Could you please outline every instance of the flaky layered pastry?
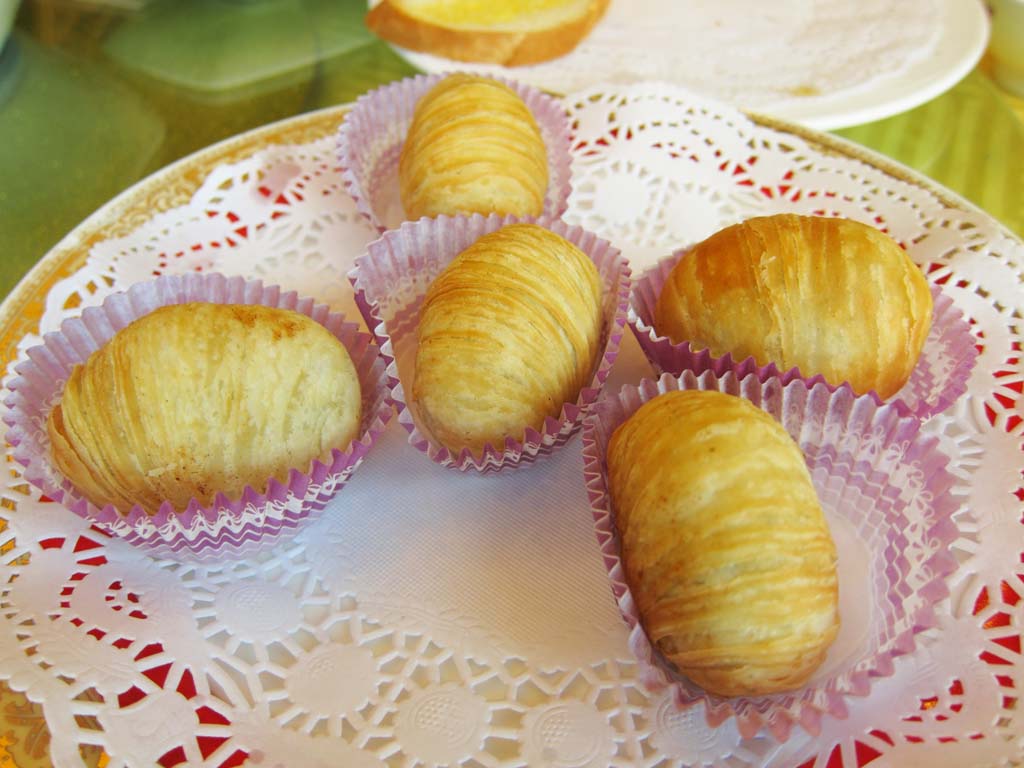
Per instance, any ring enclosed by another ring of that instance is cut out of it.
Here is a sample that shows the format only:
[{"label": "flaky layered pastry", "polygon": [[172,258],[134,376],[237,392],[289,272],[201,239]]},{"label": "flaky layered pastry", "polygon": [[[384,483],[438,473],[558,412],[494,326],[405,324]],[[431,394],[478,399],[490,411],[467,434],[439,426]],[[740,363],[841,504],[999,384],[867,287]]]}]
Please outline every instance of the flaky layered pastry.
[{"label": "flaky layered pastry", "polygon": [[542,212],[548,181],[547,151],[538,126],[529,108],[512,89],[493,79],[455,73],[441,81],[418,102],[400,157],[399,170],[400,196],[407,218],[412,219],[428,216],[480,213],[538,215]]},{"label": "flaky layered pastry", "polygon": [[487,442],[502,450],[507,436],[521,440],[527,426],[540,430],[546,417],[558,418],[563,404],[575,401],[580,390],[592,377],[602,345],[602,284],[596,268],[587,255],[559,235],[533,224],[514,224],[484,236],[456,257],[430,285],[420,311],[412,400],[420,421],[438,442],[456,453],[466,446],[478,456]]},{"label": "flaky layered pastry", "polygon": [[771,694],[803,685],[823,660],[839,626],[835,547],[800,450],[776,420],[745,400],[718,392],[672,391],[647,402],[614,432],[607,451],[608,478],[626,578],[650,640],[682,673],[710,692],[725,696]]},{"label": "flaky layered pastry", "polygon": [[306,473],[313,458],[328,459],[332,448],[344,449],[357,434],[361,407],[360,383],[347,350],[328,330],[302,314],[268,307],[195,303],[163,307],[129,324],[73,371],[47,423],[55,466],[96,506],[112,504],[124,514],[136,504],[153,514],[166,499],[179,511],[193,498],[208,505],[219,491],[236,499],[247,485],[263,493],[271,476],[284,481],[292,468]]},{"label": "flaky layered pastry", "polygon": [[784,214],[755,218],[722,230],[689,250],[672,271],[655,308],[655,330],[676,342],[688,341],[697,349],[709,348],[714,356],[730,353],[737,362],[752,355],[759,365],[775,364],[783,371],[797,366],[804,377],[821,374],[833,385],[848,381],[858,394],[874,390],[884,399],[896,393],[909,379],[924,346],[932,319],[932,295],[921,271],[892,239],[875,228],[851,220]]}]

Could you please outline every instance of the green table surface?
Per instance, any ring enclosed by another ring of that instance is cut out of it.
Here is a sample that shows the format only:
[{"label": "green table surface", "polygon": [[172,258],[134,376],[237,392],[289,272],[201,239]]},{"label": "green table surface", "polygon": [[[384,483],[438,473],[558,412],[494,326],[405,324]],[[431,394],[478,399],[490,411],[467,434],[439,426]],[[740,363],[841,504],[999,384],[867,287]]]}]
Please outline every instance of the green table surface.
[{"label": "green table surface", "polygon": [[[25,272],[79,222],[119,192],[173,160],[252,127],[330,105],[349,102],[368,89],[415,71],[404,61],[363,27],[364,0],[23,0],[12,37],[0,56],[0,296],[6,296]],[[1024,232],[1024,126],[1008,97],[978,68],[943,95],[906,113],[836,132],[910,166],[976,203],[1020,235]]]},{"label": "green table surface", "polygon": [[[412,68],[363,28],[363,0],[24,0],[17,15],[14,31],[0,56],[0,297],[8,295],[23,275],[78,223],[122,190],[176,159],[247,129],[327,106],[349,102],[372,87],[414,73]],[[1024,109],[991,81],[981,66],[945,94],[901,115],[836,132],[927,175],[986,210],[1018,235],[1024,235]],[[0,765],[9,757],[17,767],[47,765],[48,736],[40,709],[0,683]],[[88,764],[104,761],[96,751],[85,756]]]}]

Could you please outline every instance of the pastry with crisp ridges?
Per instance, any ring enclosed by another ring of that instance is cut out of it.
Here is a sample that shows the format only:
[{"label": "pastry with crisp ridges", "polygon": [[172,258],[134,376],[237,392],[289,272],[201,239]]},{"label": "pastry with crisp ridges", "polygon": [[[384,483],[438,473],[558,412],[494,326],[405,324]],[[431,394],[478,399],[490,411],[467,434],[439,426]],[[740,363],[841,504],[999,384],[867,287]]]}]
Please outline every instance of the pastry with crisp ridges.
[{"label": "pastry with crisp ridges", "polygon": [[539,127],[530,109],[511,88],[493,79],[463,74],[453,74],[440,81],[418,101],[401,153],[399,164],[399,186],[401,202],[408,220],[442,215],[499,213],[520,216],[539,215],[543,210],[549,175],[547,152]]},{"label": "pastry with crisp ridges", "polygon": [[436,441],[458,454],[465,447],[478,456],[488,442],[503,451],[505,437],[522,440],[526,426],[541,430],[546,417],[558,418],[564,403],[573,402],[594,373],[601,349],[603,324],[602,281],[591,258],[563,237],[535,224],[512,224],[483,236],[457,256],[432,282],[420,308],[412,399],[419,420]]},{"label": "pastry with crisp ridges", "polygon": [[737,362],[752,356],[758,365],[773,363],[782,371],[797,367],[805,378],[820,374],[835,386],[847,381],[858,394],[873,390],[884,399],[896,393],[908,380],[925,345],[932,319],[932,296],[924,275],[899,245],[881,231],[853,220],[783,214],[754,218],[724,229],[690,249],[673,269],[655,306],[654,330],[676,343],[689,342],[695,350],[708,348],[715,357],[730,353]]},{"label": "pastry with crisp ridges", "polygon": [[307,472],[313,459],[329,460],[332,449],[344,449],[357,436],[361,407],[360,380],[347,350],[327,329],[300,313],[261,306],[192,303],[163,307],[129,324],[72,371],[59,403],[46,420],[54,464],[94,505],[112,504],[124,514],[137,504],[152,515],[165,500],[180,511],[194,498],[204,505],[212,502],[217,492],[236,499],[247,485],[264,493],[271,476],[285,482],[291,469]]},{"label": "pastry with crisp ridges", "polygon": [[822,662],[839,626],[836,550],[800,449],[776,420],[744,399],[714,391],[671,391],[644,404],[613,433],[606,452],[608,480],[626,578],[648,637],[672,664],[707,691],[724,696],[765,695],[803,686]]}]

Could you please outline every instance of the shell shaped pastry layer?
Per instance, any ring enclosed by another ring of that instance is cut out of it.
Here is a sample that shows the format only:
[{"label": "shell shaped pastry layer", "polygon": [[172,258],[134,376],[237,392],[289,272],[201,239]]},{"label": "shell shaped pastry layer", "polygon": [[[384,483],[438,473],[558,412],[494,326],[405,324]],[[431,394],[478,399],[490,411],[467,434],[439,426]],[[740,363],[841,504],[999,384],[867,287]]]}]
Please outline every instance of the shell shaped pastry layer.
[{"label": "shell shaped pastry layer", "polygon": [[752,356],[759,366],[774,363],[783,371],[797,366],[804,377],[820,374],[833,385],[848,381],[859,395],[874,389],[884,399],[894,394],[908,381],[926,341],[932,318],[932,296],[922,272],[893,240],[875,228],[851,220],[781,214],[755,218],[722,230],[689,250],[675,266],[658,300],[654,319],[655,331],[677,343],[688,341],[696,349],[708,348],[715,357],[731,353],[736,362]]},{"label": "shell shaped pastry layer", "polygon": [[412,399],[419,420],[436,441],[455,452],[467,447],[478,456],[488,442],[501,449],[507,436],[521,440],[527,426],[540,430],[546,417],[558,418],[564,403],[575,401],[581,388],[591,379],[602,346],[602,284],[595,265],[581,250],[560,236],[535,224],[513,224],[484,236],[457,256],[430,285],[420,311]]},{"label": "shell shaped pastry layer", "polygon": [[313,459],[328,459],[333,448],[343,449],[357,436],[362,399],[357,373],[345,347],[327,330],[302,314],[269,307],[194,303],[163,307],[133,322],[73,370],[59,402],[47,420],[54,465],[96,506],[111,504],[125,514],[136,504],[153,514],[165,500],[181,511],[193,498],[208,505],[219,491],[236,499],[247,485],[263,493],[271,476],[284,481],[292,468],[306,473]]},{"label": "shell shaped pastry layer", "polygon": [[512,89],[492,79],[456,73],[439,82],[418,103],[400,156],[399,169],[400,196],[407,218],[413,220],[426,216],[489,213],[536,216],[542,212],[548,181],[547,151],[538,126],[528,107]]},{"label": "shell shaped pastry layer", "polygon": [[836,550],[800,450],[780,424],[744,399],[716,392],[680,391],[663,394],[642,406],[612,434],[607,453],[608,476],[626,577],[650,640],[682,673],[710,692],[724,696],[763,695],[797,688],[806,682],[823,660],[839,626]]}]

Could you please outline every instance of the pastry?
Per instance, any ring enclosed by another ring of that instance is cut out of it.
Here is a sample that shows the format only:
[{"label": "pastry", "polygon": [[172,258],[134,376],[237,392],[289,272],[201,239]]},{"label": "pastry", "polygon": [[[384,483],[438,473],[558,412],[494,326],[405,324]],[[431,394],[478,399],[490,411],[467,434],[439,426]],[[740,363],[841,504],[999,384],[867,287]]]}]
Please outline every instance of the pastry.
[{"label": "pastry", "polygon": [[420,51],[456,60],[519,66],[547,61],[570,52],[589,32],[606,11],[610,0],[491,0],[482,3],[476,0],[382,0],[369,11],[365,20],[370,30],[387,41],[411,50]]},{"label": "pastry", "polygon": [[543,209],[548,180],[547,151],[538,126],[529,108],[512,89],[493,79],[454,73],[441,81],[418,101],[400,157],[399,168],[400,197],[407,218],[411,220],[445,214],[495,213],[522,216],[540,214]]},{"label": "pastry", "polygon": [[625,574],[649,639],[679,671],[711,693],[726,696],[756,696],[794,689],[804,684],[821,663],[839,628],[836,550],[800,450],[780,424],[745,399],[717,392],[673,390],[646,403],[615,431],[607,448],[608,479]]},{"label": "pastry", "polygon": [[797,367],[805,378],[820,374],[833,385],[848,381],[858,395],[874,389],[883,399],[892,396],[905,384],[919,359],[932,321],[932,296],[922,272],[893,240],[879,230],[852,220],[784,214],[751,219],[720,231],[689,250],[672,271],[655,306],[654,330],[676,342],[688,341],[696,350],[708,348],[715,357],[729,353],[738,362],[752,356],[760,367],[773,362],[782,371]]},{"label": "pastry", "polygon": [[466,446],[478,456],[487,442],[502,450],[506,436],[522,440],[526,426],[541,430],[546,417],[558,418],[564,403],[575,401],[581,388],[592,378],[602,346],[602,282],[592,261],[581,250],[557,234],[534,224],[513,224],[484,236],[457,256],[431,284],[420,309],[412,397],[418,419],[436,441],[457,453]]},{"label": "pastry", "polygon": [[152,515],[166,499],[179,511],[194,497],[205,506],[220,492],[236,499],[247,485],[263,493],[271,476],[285,482],[291,468],[307,472],[313,459],[329,459],[332,448],[345,448],[357,434],[361,406],[360,381],[346,349],[329,331],[308,317],[291,311],[260,306],[195,303],[162,307],[128,325],[72,372],[59,403],[50,413],[47,423],[54,465],[96,506],[111,504],[124,514],[137,504]]}]

